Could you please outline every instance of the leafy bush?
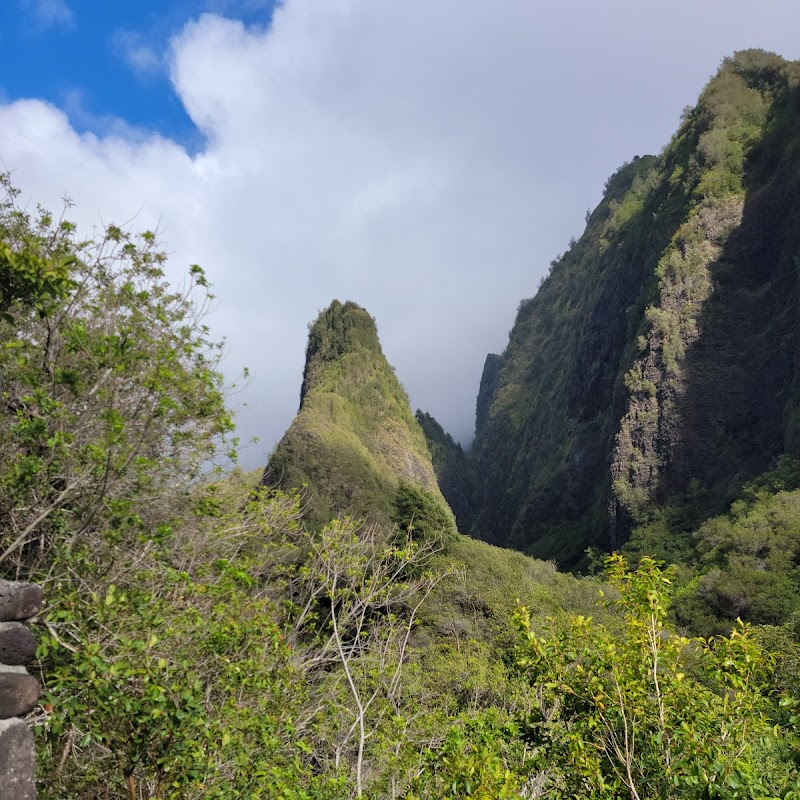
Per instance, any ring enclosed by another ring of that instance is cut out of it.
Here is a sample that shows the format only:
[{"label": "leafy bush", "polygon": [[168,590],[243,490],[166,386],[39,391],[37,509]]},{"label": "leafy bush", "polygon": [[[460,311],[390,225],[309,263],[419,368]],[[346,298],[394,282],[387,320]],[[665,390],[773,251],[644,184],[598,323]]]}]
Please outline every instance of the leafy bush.
[{"label": "leafy bush", "polygon": [[[225,402],[224,380],[216,369],[222,346],[212,341],[202,318],[210,296],[202,269],[191,266],[187,285],[181,290],[172,289],[163,276],[164,255],[150,231],[137,237],[110,224],[97,241],[76,242],[74,227],[41,211],[36,220],[16,208],[12,192],[0,206],[1,245],[18,260],[61,264],[54,274],[59,289],[39,288],[46,300],[10,303],[0,324],[0,372],[2,376],[0,415],[0,523],[4,532],[0,568],[10,571],[45,560],[54,542],[80,543],[99,535],[105,542],[121,542],[137,536],[159,538],[169,521],[169,503],[200,474],[202,465],[219,454],[234,426]],[[66,279],[61,278],[64,265],[69,267]]]},{"label": "leafy bush", "polygon": [[[762,692],[770,663],[747,624],[740,623],[730,636],[708,640],[680,637],[666,622],[671,574],[646,557],[633,572],[620,555],[607,559],[607,578],[619,597],[611,603],[620,615],[620,632],[579,615],[566,628],[554,629],[542,637],[531,631],[529,613],[523,608],[517,617],[523,636],[518,662],[532,685],[531,707],[524,734],[533,749],[536,774],[554,797],[642,798],[683,797],[773,797],[793,785],[797,777],[793,763],[784,759],[783,733],[772,726],[774,708]],[[771,769],[765,773],[762,760],[769,758]]]},{"label": "leafy bush", "polygon": [[418,485],[406,482],[401,482],[395,495],[393,521],[402,532],[407,532],[416,540],[452,540],[456,532],[452,516],[439,499]]}]

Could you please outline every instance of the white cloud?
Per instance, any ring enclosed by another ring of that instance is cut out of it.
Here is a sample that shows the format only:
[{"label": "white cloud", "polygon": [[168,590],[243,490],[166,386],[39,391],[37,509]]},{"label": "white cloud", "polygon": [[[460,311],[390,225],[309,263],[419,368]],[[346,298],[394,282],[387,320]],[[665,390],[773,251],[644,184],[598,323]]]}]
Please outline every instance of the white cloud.
[{"label": "white cloud", "polygon": [[625,159],[661,147],[722,56],[746,46],[762,46],[798,57],[792,33],[800,24],[800,9],[793,0],[772,0],[772,15],[748,15],[748,0],[731,0],[725,15],[692,0],[610,0],[602,5],[570,0],[553,7],[517,0],[490,5],[483,0],[411,0],[396,4],[367,0],[291,0],[278,7],[268,30],[252,30],[216,15],[192,21],[172,42],[170,61],[173,86],[208,143],[194,158],[172,141],[105,124],[103,135],[77,135],[60,109],[33,100],[0,105],[0,155],[26,193],[52,207],[67,188],[83,225],[137,216],[142,228],[162,223],[176,273],[193,261],[205,265],[220,301],[211,325],[230,342],[226,367],[232,374],[247,364],[256,377],[244,396],[253,409],[241,417],[245,433],[264,437],[251,464],[263,463],[263,454],[291,421],[299,396],[307,324],[333,297],[356,300],[376,316],[385,350],[416,405],[430,411],[457,436],[469,437],[483,358],[504,347],[518,301],[533,294],[550,260],[582,228],[585,209],[598,201],[604,180]]},{"label": "white cloud", "polygon": [[64,0],[23,0],[24,6],[32,16],[34,21],[38,26],[47,28],[52,27],[71,28],[74,23],[74,16],[71,9]]},{"label": "white cloud", "polygon": [[164,59],[157,45],[149,41],[144,34],[133,31],[119,31],[113,36],[112,45],[116,55],[124,61],[135,74],[141,78],[146,78],[161,72],[165,67]]}]

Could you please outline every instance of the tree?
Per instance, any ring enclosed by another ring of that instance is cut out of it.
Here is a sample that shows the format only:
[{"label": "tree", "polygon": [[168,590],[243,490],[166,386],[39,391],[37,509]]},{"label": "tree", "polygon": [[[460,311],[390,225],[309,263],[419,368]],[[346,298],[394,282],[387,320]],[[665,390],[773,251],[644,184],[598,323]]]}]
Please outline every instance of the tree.
[{"label": "tree", "polygon": [[618,597],[610,603],[620,616],[618,632],[586,617],[575,617],[567,626],[540,637],[531,630],[529,614],[523,608],[517,617],[523,636],[518,662],[534,691],[525,734],[534,749],[533,775],[546,792],[555,797],[622,798],[637,800],[666,797],[725,798],[773,797],[797,780],[793,767],[782,759],[782,733],[771,725],[772,708],[762,691],[769,664],[747,625],[740,623],[730,636],[708,640],[680,637],[667,623],[667,599],[672,573],[645,556],[633,572],[621,556],[613,555],[606,562],[608,580]]},{"label": "tree", "polygon": [[0,569],[12,573],[45,562],[53,545],[70,548],[98,531],[108,543],[132,535],[157,536],[167,522],[165,503],[198,476],[201,466],[219,452],[221,442],[234,428],[225,403],[223,379],[217,368],[222,346],[212,341],[203,320],[210,296],[202,269],[192,265],[186,287],[176,292],[164,278],[165,257],[153,232],[136,235],[110,224],[95,241],[77,241],[73,225],[40,209],[35,219],[16,207],[14,191],[5,177],[6,199],[0,205],[0,275],[13,277],[0,301],[0,512]]},{"label": "tree", "polygon": [[15,304],[22,304],[44,313],[46,309],[66,295],[70,289],[69,268],[75,261],[70,251],[59,252],[58,248],[50,247],[46,256],[41,255],[37,246],[37,237],[49,234],[54,244],[53,233],[70,229],[70,224],[62,219],[55,228],[51,228],[52,220],[49,215],[41,214],[38,232],[31,232],[27,218],[15,208],[15,199],[20,192],[12,186],[9,174],[0,174],[0,187],[5,194],[0,204],[0,214],[6,222],[4,241],[0,242],[0,314],[7,321],[14,321],[8,311]]},{"label": "tree", "polygon": [[523,781],[509,767],[509,763],[523,761],[524,755],[519,744],[517,727],[494,709],[479,715],[462,726],[451,726],[439,747],[427,753],[426,767],[404,800],[465,800],[470,797],[476,800],[522,800]]},{"label": "tree", "polygon": [[[203,318],[211,296],[201,268],[192,265],[185,288],[175,290],[164,277],[165,255],[152,231],[137,235],[111,224],[92,240],[78,241],[75,227],[63,216],[58,220],[41,208],[32,216],[17,206],[17,192],[3,175],[0,212],[0,574],[44,583],[48,604],[40,650],[42,677],[54,713],[46,718],[44,752],[58,753],[54,766],[59,776],[67,763],[90,782],[115,786],[124,773],[132,797],[137,776],[159,796],[164,786],[196,778],[207,716],[195,670],[178,671],[167,653],[153,648],[164,632],[164,619],[184,620],[183,608],[170,608],[189,576],[179,577],[173,565],[183,557],[174,533],[179,520],[193,520],[196,479],[217,456],[226,454],[233,425],[218,364],[222,346],[211,339]],[[68,757],[82,750],[85,772]],[[173,632],[168,639],[176,652],[180,636]],[[153,741],[146,730],[163,732]],[[112,756],[119,770],[105,764]],[[171,667],[175,678],[164,684]]]},{"label": "tree", "polygon": [[455,528],[451,514],[433,494],[417,484],[401,481],[398,487],[394,500],[393,521],[402,533],[409,532],[416,541],[444,539],[445,543],[455,535]]},{"label": "tree", "polygon": [[[389,541],[379,527],[348,518],[332,520],[319,534],[300,524],[266,531],[256,538],[263,591],[283,607],[283,628],[294,653],[293,664],[318,702],[298,728],[309,731],[313,726],[317,761],[330,760],[334,773],[351,775],[357,797],[361,797],[370,778],[375,777],[367,750],[368,741],[377,739],[385,722],[403,711],[403,670],[407,661],[419,609],[439,582],[452,572],[434,566],[435,558],[442,548],[440,536],[416,542],[410,535]],[[257,504],[270,496],[262,488],[252,502]]]}]

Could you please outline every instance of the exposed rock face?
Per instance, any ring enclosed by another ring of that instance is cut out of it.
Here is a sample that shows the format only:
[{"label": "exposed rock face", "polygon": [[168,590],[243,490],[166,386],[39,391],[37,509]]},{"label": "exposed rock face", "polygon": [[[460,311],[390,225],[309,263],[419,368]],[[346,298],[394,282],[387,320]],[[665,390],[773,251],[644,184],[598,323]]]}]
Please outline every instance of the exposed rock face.
[{"label": "exposed rock face", "polygon": [[452,520],[452,515],[440,492],[424,435],[411,410],[407,395],[384,357],[373,318],[355,303],[334,301],[310,327],[299,413],[273,454],[265,472],[264,483],[288,488],[304,487],[307,504],[306,520],[313,525],[322,525],[338,514],[350,513],[389,527],[392,523],[394,498],[401,482],[412,483],[432,495]]},{"label": "exposed rock face", "polygon": [[620,424],[611,470],[614,491],[620,512],[627,516],[616,523],[643,520],[658,499],[658,490],[667,469],[673,470],[676,444],[685,432],[679,420],[680,409],[685,406],[689,380],[686,368],[689,352],[700,340],[700,313],[712,294],[712,271],[723,252],[723,245],[731,233],[741,225],[743,197],[737,194],[722,199],[700,204],[678,232],[676,243],[668,247],[657,268],[660,275],[657,304],[651,305],[645,312],[649,324],[639,346],[641,353],[625,377],[625,384],[630,393],[627,410]]},{"label": "exposed rock face", "polygon": [[501,356],[497,354],[488,354],[485,361],[480,383],[476,404],[476,424],[475,428],[476,442],[479,441],[485,429],[496,390],[501,363]]},{"label": "exposed rock face", "polygon": [[487,362],[476,414],[477,510],[474,531],[483,538],[570,566],[579,563],[587,545],[610,549],[624,541],[633,525],[645,521],[657,505],[685,503],[688,496],[702,493],[707,514],[717,513],[744,482],[767,469],[782,452],[800,454],[799,294],[800,183],[800,65],[760,51],[746,51],[725,62],[660,158],[638,158],[613,175],[580,240],[556,263],[533,300],[522,302],[504,354]]},{"label": "exposed rock face", "polygon": [[[681,502],[688,493],[702,493],[709,513],[721,511],[746,481],[770,468],[782,453],[800,454],[798,396],[798,333],[798,243],[800,239],[800,155],[798,145],[797,65],[786,65],[784,76],[761,95],[765,106],[761,135],[746,161],[741,191],[699,201],[660,260],[657,300],[648,310],[640,354],[627,377],[630,399],[616,442],[612,470],[620,530],[647,519],[650,505]],[[719,91],[712,82],[706,94]],[[739,69],[738,76],[747,77],[747,70]]]}]

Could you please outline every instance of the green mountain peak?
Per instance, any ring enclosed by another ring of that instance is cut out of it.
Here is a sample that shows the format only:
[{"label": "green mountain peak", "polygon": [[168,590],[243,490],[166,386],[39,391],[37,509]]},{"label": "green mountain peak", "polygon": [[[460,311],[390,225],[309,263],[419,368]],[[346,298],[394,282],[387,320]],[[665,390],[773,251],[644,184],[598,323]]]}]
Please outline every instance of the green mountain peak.
[{"label": "green mountain peak", "polygon": [[369,353],[377,359],[383,358],[382,351],[375,321],[364,308],[351,301],[341,302],[335,299],[309,327],[309,333],[301,394],[301,407],[307,392],[336,371],[329,368],[346,355],[358,353],[365,357]]},{"label": "green mountain peak", "polygon": [[357,303],[333,301],[310,326],[299,413],[271,457],[263,478],[267,484],[285,487],[303,487],[307,502],[306,521],[321,525],[337,514],[352,514],[388,527],[398,520],[398,491],[407,492],[409,485],[440,509],[450,528],[454,527],[452,514],[440,492],[423,432],[413,414],[406,393],[382,352],[375,320]]}]

